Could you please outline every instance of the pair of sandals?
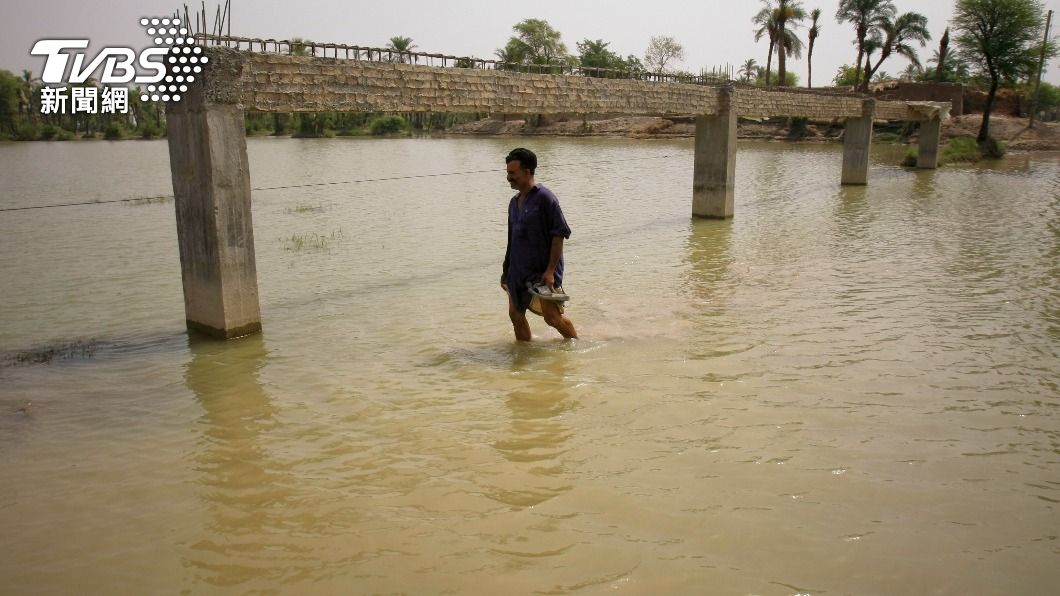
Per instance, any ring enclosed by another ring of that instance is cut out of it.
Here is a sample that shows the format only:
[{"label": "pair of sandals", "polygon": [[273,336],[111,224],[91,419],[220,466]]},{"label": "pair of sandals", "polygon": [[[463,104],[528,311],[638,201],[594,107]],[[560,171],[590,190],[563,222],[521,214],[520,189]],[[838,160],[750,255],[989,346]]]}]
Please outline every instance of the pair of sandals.
[{"label": "pair of sandals", "polygon": [[541,282],[535,283],[531,282],[527,282],[527,287],[529,292],[540,299],[553,302],[562,303],[569,300],[570,296],[561,291],[550,289],[547,284]]}]

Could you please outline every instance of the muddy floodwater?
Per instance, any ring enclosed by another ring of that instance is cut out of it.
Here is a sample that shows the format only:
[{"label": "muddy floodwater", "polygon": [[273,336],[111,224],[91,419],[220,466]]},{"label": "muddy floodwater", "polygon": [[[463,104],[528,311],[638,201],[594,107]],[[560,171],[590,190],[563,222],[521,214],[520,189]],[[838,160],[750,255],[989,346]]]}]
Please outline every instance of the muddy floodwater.
[{"label": "muddy floodwater", "polygon": [[[895,167],[903,149],[875,148],[868,187],[840,187],[840,146],[740,143],[734,220],[710,221],[691,218],[692,142],[589,139],[253,139],[249,142],[263,334],[225,343],[190,337],[186,331],[172,199],[0,212],[0,592],[7,594],[564,594],[1047,594],[1060,584],[1060,155],[1012,155],[1002,163],[918,171]],[[574,234],[566,244],[568,311],[583,339],[567,343],[532,316],[535,343],[515,345],[499,280],[506,230],[505,152],[522,144],[541,155],[538,179],[557,193]],[[0,209],[171,194],[166,141],[0,144]]]}]

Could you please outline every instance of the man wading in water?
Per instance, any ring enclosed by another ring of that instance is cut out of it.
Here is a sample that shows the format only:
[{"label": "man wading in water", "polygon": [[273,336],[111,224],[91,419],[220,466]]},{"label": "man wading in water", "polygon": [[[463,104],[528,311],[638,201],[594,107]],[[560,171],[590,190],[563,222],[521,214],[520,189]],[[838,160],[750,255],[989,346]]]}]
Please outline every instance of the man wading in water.
[{"label": "man wading in water", "polygon": [[555,195],[543,185],[535,183],[534,174],[537,164],[537,156],[526,148],[516,148],[506,156],[507,181],[519,193],[511,199],[508,209],[508,236],[501,283],[509,298],[509,315],[518,341],[531,341],[531,334],[526,315],[527,309],[543,317],[546,323],[557,330],[567,339],[578,338],[573,322],[563,316],[562,301],[568,297],[561,291],[564,266],[562,252],[563,242],[571,233]]}]

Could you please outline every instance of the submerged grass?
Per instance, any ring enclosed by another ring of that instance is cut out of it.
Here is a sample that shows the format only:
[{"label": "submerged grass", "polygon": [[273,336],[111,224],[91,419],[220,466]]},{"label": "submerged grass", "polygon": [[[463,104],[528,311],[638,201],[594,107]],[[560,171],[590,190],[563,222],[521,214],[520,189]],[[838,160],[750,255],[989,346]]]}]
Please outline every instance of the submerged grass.
[{"label": "submerged grass", "polygon": [[[983,159],[999,159],[1005,155],[1006,147],[1003,142],[995,138],[991,137],[980,146],[975,137],[969,136],[959,136],[951,139],[943,145],[939,160],[939,165],[962,163],[975,163]],[[910,147],[902,160],[901,165],[907,167],[915,167],[917,163],[918,151],[917,147]]]},{"label": "submerged grass", "polygon": [[71,340],[57,342],[29,350],[16,352],[0,356],[0,368],[5,367],[36,364],[47,364],[55,361],[79,359],[89,359],[93,357],[98,347],[98,342],[91,340]]},{"label": "submerged grass", "polygon": [[973,163],[979,161],[982,156],[977,142],[975,138],[970,136],[960,136],[949,140],[944,147],[940,156],[940,161],[944,163]]},{"label": "submerged grass", "polygon": [[314,251],[330,251],[331,246],[340,241],[344,237],[341,228],[332,231],[329,235],[313,233],[293,234],[289,237],[281,238],[285,250],[293,252]]},{"label": "submerged grass", "polygon": [[322,204],[312,205],[302,204],[291,208],[285,208],[285,213],[289,214],[298,213],[296,214],[315,213],[322,213],[325,209]]}]

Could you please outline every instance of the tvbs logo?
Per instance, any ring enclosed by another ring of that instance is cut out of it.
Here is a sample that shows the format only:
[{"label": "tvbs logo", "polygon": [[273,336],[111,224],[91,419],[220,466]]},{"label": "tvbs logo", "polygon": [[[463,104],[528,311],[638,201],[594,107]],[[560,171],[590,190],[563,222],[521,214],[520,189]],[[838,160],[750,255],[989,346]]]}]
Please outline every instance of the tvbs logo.
[{"label": "tvbs logo", "polygon": [[[37,41],[30,54],[47,57],[40,80],[48,86],[67,83],[76,85],[85,83],[103,68],[97,82],[103,85],[147,84],[146,93],[141,95],[141,101],[179,101],[202,68],[208,60],[179,19],[159,18],[141,18],[140,23],[154,42],[154,46],[138,52],[126,47],[105,47],[86,64],[86,53],[70,51],[87,49],[89,39],[44,39]],[[48,90],[49,99],[65,91],[66,87]],[[125,90],[123,86],[111,90]]]}]

